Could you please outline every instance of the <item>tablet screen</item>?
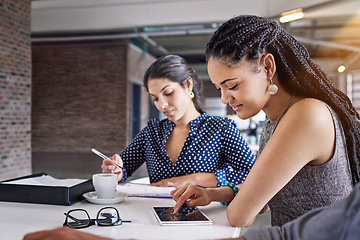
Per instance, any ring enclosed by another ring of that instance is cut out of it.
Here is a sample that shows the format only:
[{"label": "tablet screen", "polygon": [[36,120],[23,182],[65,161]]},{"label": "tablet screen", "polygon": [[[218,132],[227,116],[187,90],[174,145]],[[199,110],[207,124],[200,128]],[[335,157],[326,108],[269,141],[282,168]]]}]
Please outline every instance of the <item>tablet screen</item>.
[{"label": "tablet screen", "polygon": [[201,212],[201,210],[196,207],[188,208],[180,208],[178,212],[176,214],[172,214],[173,210],[173,207],[153,207],[153,210],[157,219],[161,225],[171,225],[178,224],[185,225],[183,224],[190,225],[212,224],[212,222],[205,214]]}]

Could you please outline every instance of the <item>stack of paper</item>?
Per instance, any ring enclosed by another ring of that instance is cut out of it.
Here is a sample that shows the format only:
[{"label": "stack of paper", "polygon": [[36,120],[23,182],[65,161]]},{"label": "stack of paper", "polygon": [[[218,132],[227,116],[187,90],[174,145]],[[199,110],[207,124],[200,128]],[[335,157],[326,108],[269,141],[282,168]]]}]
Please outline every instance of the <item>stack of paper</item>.
[{"label": "stack of paper", "polygon": [[146,184],[126,183],[127,184],[122,184],[117,186],[117,191],[127,193],[129,197],[156,197],[171,198],[171,196],[170,192],[176,188],[172,187],[159,187],[153,186]]}]

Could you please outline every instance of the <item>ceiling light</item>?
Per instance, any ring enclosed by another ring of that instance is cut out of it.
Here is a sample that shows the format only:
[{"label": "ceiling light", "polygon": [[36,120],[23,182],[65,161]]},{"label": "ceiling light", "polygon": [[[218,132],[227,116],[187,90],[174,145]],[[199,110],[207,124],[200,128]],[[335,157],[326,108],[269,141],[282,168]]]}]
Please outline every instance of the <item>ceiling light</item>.
[{"label": "ceiling light", "polygon": [[337,70],[338,70],[339,73],[341,73],[345,71],[346,67],[344,65],[340,65]]},{"label": "ceiling light", "polygon": [[296,20],[303,18],[304,15],[303,10],[302,8],[299,8],[297,9],[282,13],[280,19],[278,20],[282,23],[284,23]]}]

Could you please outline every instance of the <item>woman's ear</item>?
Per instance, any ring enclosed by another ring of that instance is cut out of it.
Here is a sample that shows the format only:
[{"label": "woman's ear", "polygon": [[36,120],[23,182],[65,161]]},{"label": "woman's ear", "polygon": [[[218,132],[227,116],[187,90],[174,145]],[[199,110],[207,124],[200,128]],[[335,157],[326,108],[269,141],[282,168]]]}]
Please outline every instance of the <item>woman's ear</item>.
[{"label": "woman's ear", "polygon": [[188,89],[192,90],[193,88],[193,82],[192,77],[188,77],[187,79],[183,81],[183,86]]},{"label": "woman's ear", "polygon": [[274,56],[270,53],[264,54],[262,64],[264,65],[265,71],[269,79],[272,79],[276,71],[276,66]]}]

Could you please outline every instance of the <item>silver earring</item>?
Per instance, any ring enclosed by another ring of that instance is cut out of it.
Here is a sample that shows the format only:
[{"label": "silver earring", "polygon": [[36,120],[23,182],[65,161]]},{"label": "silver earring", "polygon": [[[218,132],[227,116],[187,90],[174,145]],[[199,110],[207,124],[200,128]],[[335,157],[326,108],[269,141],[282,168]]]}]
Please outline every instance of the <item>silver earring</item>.
[{"label": "silver earring", "polygon": [[271,78],[270,81],[270,85],[268,89],[269,94],[272,95],[276,94],[278,91],[278,87],[274,84],[273,83]]}]

